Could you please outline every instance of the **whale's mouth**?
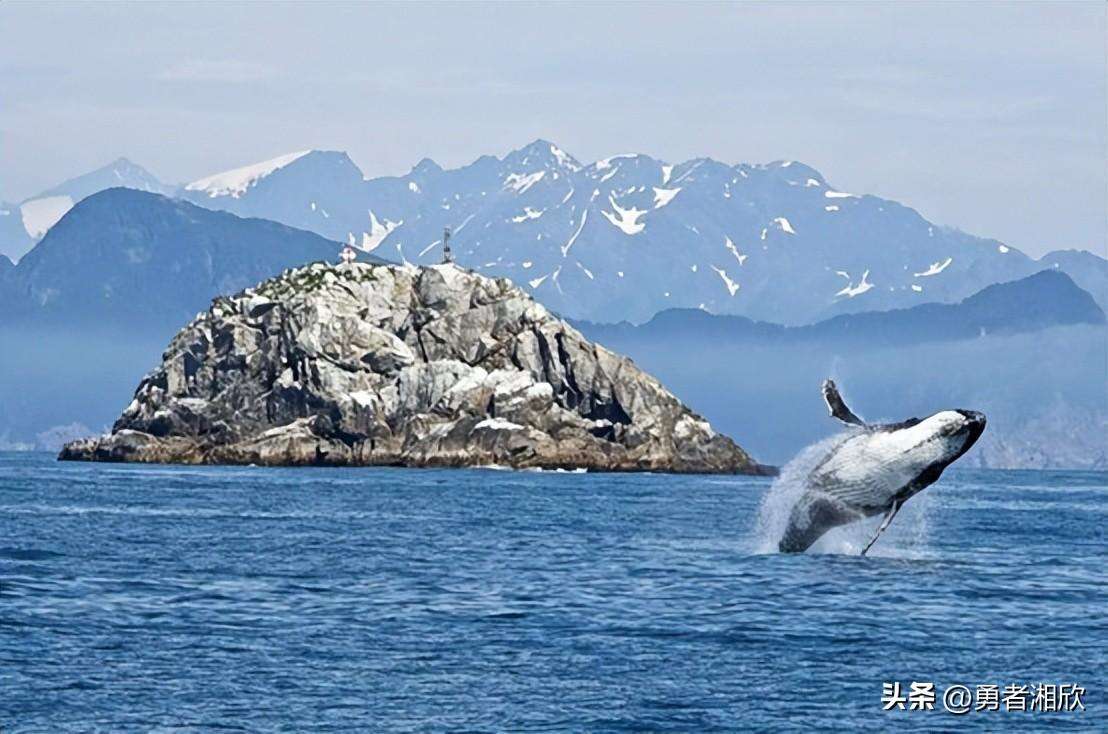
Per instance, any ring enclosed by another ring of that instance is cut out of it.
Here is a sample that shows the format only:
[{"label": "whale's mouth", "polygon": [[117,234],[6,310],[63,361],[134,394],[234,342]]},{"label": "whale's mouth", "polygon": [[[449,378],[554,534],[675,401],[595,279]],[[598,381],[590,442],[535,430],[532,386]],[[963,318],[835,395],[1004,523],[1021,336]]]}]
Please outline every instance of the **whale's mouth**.
[{"label": "whale's mouth", "polygon": [[966,432],[966,440],[958,456],[960,456],[967,452],[976,442],[984,432],[987,422],[986,416],[981,412],[969,410],[958,410],[957,412],[966,419],[966,423],[962,430]]}]

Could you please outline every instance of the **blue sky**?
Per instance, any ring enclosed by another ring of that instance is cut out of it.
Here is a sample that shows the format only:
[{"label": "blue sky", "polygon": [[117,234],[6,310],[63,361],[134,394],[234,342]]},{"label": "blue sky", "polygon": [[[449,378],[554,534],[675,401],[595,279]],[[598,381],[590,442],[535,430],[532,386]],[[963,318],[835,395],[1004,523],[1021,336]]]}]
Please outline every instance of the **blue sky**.
[{"label": "blue sky", "polygon": [[17,200],[125,154],[170,183],[309,147],[346,150],[369,176],[404,172],[426,155],[445,165],[461,165],[487,152],[500,155],[537,137],[549,138],[584,161],[631,150],[674,161],[705,155],[733,163],[793,159],[813,165],[839,188],[897,198],[938,222],[1003,240],[1034,255],[1060,246],[1104,251],[1108,234],[1105,49],[1106,3],[1049,3],[497,4],[0,4],[0,199]]}]

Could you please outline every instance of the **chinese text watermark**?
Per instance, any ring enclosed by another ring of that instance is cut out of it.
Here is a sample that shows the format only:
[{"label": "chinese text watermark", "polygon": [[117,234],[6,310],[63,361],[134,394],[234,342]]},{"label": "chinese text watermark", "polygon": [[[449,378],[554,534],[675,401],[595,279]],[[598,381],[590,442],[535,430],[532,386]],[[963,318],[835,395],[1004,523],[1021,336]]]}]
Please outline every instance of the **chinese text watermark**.
[{"label": "chinese text watermark", "polygon": [[1005,711],[1010,712],[1073,712],[1085,710],[1084,700],[1085,688],[1075,683],[1047,683],[967,686],[960,684],[953,684],[940,691],[934,682],[911,681],[905,688],[897,681],[883,683],[881,702],[883,710],[933,711],[938,707],[953,715],[963,715],[975,712]]}]

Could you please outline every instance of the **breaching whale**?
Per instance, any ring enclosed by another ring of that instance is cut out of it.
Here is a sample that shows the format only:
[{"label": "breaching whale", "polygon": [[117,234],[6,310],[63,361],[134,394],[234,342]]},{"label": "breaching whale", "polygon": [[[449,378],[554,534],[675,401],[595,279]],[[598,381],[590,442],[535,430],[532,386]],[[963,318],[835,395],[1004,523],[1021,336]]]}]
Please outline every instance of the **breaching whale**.
[{"label": "breaching whale", "polygon": [[982,413],[970,410],[944,410],[923,419],[913,418],[894,424],[866,424],[847,407],[833,381],[828,379],[822,385],[823,396],[833,417],[860,430],[834,446],[807,475],[805,490],[791,510],[788,526],[778,545],[780,552],[803,552],[831,528],[884,513],[884,519],[862,553],[866,553],[907,500],[939,479],[944,469],[968,451],[985,430],[986,418]]}]

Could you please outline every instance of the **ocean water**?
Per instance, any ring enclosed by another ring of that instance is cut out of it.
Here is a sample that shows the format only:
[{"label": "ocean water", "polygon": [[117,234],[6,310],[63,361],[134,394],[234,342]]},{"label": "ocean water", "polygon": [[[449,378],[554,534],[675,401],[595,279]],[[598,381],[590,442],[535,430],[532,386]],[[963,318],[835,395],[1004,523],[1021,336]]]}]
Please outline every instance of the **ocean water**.
[{"label": "ocean water", "polygon": [[[1105,526],[1108,515],[1108,473],[953,471],[910,503],[866,558],[855,554],[871,528],[854,529],[822,544],[821,552],[790,556],[772,553],[776,490],[769,479],[716,476],[562,474],[472,470],[191,468],[58,463],[43,454],[0,454],[0,732],[331,731],[368,732],[646,732],[966,730],[1108,731],[1108,581]],[[941,694],[949,685],[1075,683],[1085,688],[1084,711],[1058,713],[983,711],[956,717],[942,709]],[[882,711],[882,683],[934,682],[940,695],[933,711]]]}]

